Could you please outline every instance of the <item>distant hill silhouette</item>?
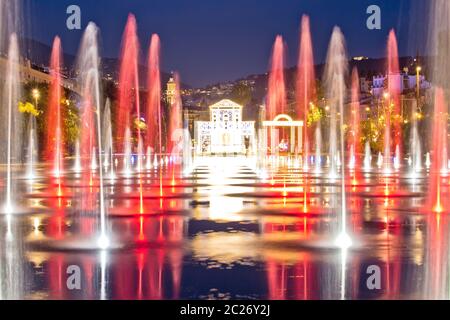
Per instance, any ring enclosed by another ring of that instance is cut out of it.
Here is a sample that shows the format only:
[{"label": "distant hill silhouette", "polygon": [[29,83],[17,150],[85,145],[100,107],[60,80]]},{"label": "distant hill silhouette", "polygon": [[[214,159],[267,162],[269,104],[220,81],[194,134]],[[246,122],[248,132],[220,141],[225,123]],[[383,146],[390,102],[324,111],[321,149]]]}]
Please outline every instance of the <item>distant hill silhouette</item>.
[{"label": "distant hill silhouette", "polygon": [[[49,65],[50,58],[52,50],[50,46],[35,40],[29,39],[24,39],[22,42],[22,55],[31,61],[35,65],[41,67]],[[103,76],[110,74],[114,80],[118,80],[119,75],[120,61],[116,58],[102,57],[102,70]],[[75,67],[76,59],[74,55],[63,53],[63,61],[65,69],[69,72],[73,71]],[[142,87],[145,87],[147,74],[147,67],[143,65],[139,65],[140,83]],[[171,76],[171,73],[161,71],[161,79],[163,88]],[[187,89],[191,87],[187,84],[182,82],[181,87]]]}]

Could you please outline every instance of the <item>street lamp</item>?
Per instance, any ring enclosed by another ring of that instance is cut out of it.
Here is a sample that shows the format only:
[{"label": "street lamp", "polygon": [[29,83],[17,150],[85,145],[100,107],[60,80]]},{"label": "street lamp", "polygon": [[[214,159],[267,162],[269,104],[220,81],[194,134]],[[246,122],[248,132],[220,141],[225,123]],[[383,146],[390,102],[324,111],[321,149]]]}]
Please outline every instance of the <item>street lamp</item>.
[{"label": "street lamp", "polygon": [[32,90],[32,97],[33,97],[35,101],[35,106],[37,110],[38,108],[38,101],[40,97],[40,93],[38,89],[36,88]]}]

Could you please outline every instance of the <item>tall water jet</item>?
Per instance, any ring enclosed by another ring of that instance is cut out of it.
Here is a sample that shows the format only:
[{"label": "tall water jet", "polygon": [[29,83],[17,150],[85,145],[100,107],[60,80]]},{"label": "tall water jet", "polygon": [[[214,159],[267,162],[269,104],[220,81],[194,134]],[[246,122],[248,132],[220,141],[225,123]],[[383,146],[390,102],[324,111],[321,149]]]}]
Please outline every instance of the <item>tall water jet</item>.
[{"label": "tall water jet", "polygon": [[[117,117],[116,121],[117,127],[118,146],[119,150],[123,152],[127,143],[131,143],[131,141],[126,141],[126,137],[127,129],[130,129],[134,123],[131,119],[132,113],[136,111],[136,116],[139,120],[141,116],[140,107],[139,82],[138,66],[139,44],[137,33],[137,26],[135,17],[130,14],[128,18],[123,36],[122,43],[121,59],[119,81],[118,106]],[[141,131],[140,126],[137,126],[137,141],[141,140]],[[141,161],[141,155],[138,154],[138,161]]]},{"label": "tall water jet", "polygon": [[74,172],[79,173],[82,171],[81,156],[80,146],[80,142],[78,139],[75,143],[75,153],[74,158],[75,156],[74,162],[74,166],[73,168]]},{"label": "tall water jet", "polygon": [[131,131],[129,127],[128,126],[125,130],[124,142],[123,159],[123,173],[126,177],[130,177],[132,173],[132,150],[131,139],[132,141],[131,135]]},{"label": "tall water jet", "polygon": [[[276,38],[273,49],[271,64],[271,68],[268,81],[268,89],[266,103],[267,108],[266,113],[268,120],[272,121],[277,115],[282,114],[286,112],[286,100],[287,98],[286,93],[284,71],[284,44],[283,39],[279,34]],[[279,130],[271,128],[269,134],[271,153],[274,154],[280,139],[284,138],[278,134]]]},{"label": "tall water jet", "polygon": [[22,13],[23,1],[11,0],[1,0],[0,3],[0,52],[6,56],[10,48],[10,40],[12,34],[20,35],[22,31],[23,22],[22,17],[23,17]]},{"label": "tall water jet", "polygon": [[62,96],[61,92],[62,88],[61,71],[61,60],[62,55],[61,42],[59,37],[54,38],[50,64],[50,75],[51,79],[49,91],[49,96],[47,112],[46,111],[47,128],[45,138],[45,158],[53,164],[52,170],[55,177],[60,179],[63,169],[64,141],[64,132],[62,129],[62,108],[61,104]]},{"label": "tall water jet", "polygon": [[[391,146],[393,142],[396,157],[399,162],[402,154],[401,149],[402,140],[401,133],[401,103],[400,99],[401,91],[401,76],[399,66],[398,47],[395,32],[391,30],[388,37],[387,52],[388,59],[387,64],[387,91],[384,96],[385,98],[385,113],[386,121],[384,143],[384,169],[387,174],[391,171]],[[391,141],[391,137],[393,134],[393,141]],[[393,118],[393,123],[390,122]]]},{"label": "tall water jet", "polygon": [[[101,78],[99,69],[100,65],[100,59],[98,49],[98,27],[93,23],[89,23],[83,36],[80,48],[77,68],[78,72],[78,82],[81,88],[83,113],[91,113],[91,116],[85,115],[87,119],[95,116],[95,121],[91,127],[82,127],[82,136],[87,134],[91,142],[94,138],[91,133],[93,129],[97,138],[97,145],[98,159],[99,163],[103,163],[102,147],[101,121],[102,117],[101,90]],[[105,198],[103,180],[103,166],[100,166],[98,171],[99,173],[99,200],[100,222],[100,237],[98,241],[99,248],[107,248],[109,245],[109,241],[106,228],[106,210],[104,200]],[[87,133],[83,133],[83,130],[87,130]]]},{"label": "tall water jet", "polygon": [[[429,64],[431,68],[431,81],[437,89],[435,93],[434,117],[432,126],[433,130],[432,140],[430,140],[431,152],[426,153],[426,167],[430,169],[431,180],[430,184],[432,189],[430,197],[437,198],[432,201],[433,211],[438,212],[444,210],[445,205],[442,204],[442,197],[440,196],[441,184],[440,174],[448,174],[448,168],[444,163],[448,158],[448,140],[446,136],[444,142],[442,136],[447,134],[447,129],[448,121],[440,118],[443,117],[448,117],[448,110],[447,97],[450,87],[450,37],[449,33],[450,27],[450,2],[443,0],[434,0],[430,2],[430,25],[428,38],[429,42],[427,46],[430,50],[429,56],[432,57]],[[442,128],[437,127],[436,122],[441,121]]]},{"label": "tall water jet", "polygon": [[13,166],[21,163],[22,159],[22,151],[23,147],[22,142],[22,116],[18,109],[20,94],[19,51],[18,42],[16,34],[10,35],[10,43],[9,47],[5,81],[4,82],[1,113],[1,120],[4,121],[1,127],[1,140],[6,143],[1,145],[3,149],[1,153],[2,163],[7,163],[6,174],[5,203],[4,212],[8,214],[12,214],[15,197],[18,194],[15,189]]},{"label": "tall water jet", "polygon": [[322,157],[322,137],[320,123],[317,124],[315,131],[315,171],[316,173],[320,173],[321,171]]},{"label": "tall water jet", "polygon": [[191,143],[191,136],[189,130],[189,120],[187,116],[188,115],[185,115],[184,120],[183,149],[183,173],[186,175],[192,170],[193,166],[192,152]]},{"label": "tall water jet", "polygon": [[[429,56],[432,57],[429,65],[431,66],[431,82],[438,88],[435,93],[434,118],[440,113],[448,114],[448,105],[445,99],[450,89],[450,37],[449,33],[450,27],[450,2],[443,0],[434,0],[430,2],[430,31],[428,36],[429,42],[427,46],[430,50]],[[431,171],[442,170],[443,173],[447,173],[448,169],[444,167],[444,163],[435,164],[435,155],[431,152],[426,154],[426,167],[429,168],[431,164]],[[447,140],[442,145],[442,157],[437,161],[444,162],[448,157]],[[434,135],[433,140],[429,142],[433,149],[436,143]],[[433,130],[437,130],[434,124],[433,125]]]},{"label": "tall water jet", "polygon": [[316,87],[313,52],[310,28],[309,16],[303,15],[301,25],[300,50],[297,74],[297,86],[296,90],[297,100],[297,114],[301,120],[302,118],[304,123],[303,144],[303,153],[304,157],[303,166],[305,171],[308,171],[309,146],[309,138],[307,120],[310,104],[315,103],[316,97]]},{"label": "tall water jet", "polygon": [[371,170],[372,155],[371,152],[370,142],[368,140],[365,145],[364,160],[364,171],[366,171],[366,172]]},{"label": "tall water jet", "polygon": [[105,156],[103,166],[106,168],[104,169],[109,171],[109,179],[113,180],[115,179],[114,160],[114,149],[112,132],[111,113],[111,104],[109,99],[107,99],[105,106],[104,112],[102,130],[103,128],[103,134],[104,148],[103,152]]},{"label": "tall water jet", "polygon": [[174,77],[175,83],[176,84],[174,96],[170,104],[169,136],[170,138],[169,146],[167,149],[170,153],[170,155],[178,161],[183,151],[183,134],[182,111],[182,102],[180,90],[180,82],[179,75],[176,73]]},{"label": "tall water jet", "polygon": [[429,1],[430,5],[430,21],[427,47],[430,49],[428,56],[432,57],[430,62],[431,72],[431,82],[444,90],[450,90],[450,35],[448,30],[450,30],[450,2],[445,0],[433,0]]},{"label": "tall water jet", "polygon": [[444,92],[441,88],[435,88],[435,94],[434,109],[432,143],[432,159],[430,173],[431,180],[430,181],[430,187],[428,192],[429,196],[429,206],[433,212],[439,213],[444,211],[444,198],[442,197],[444,185],[443,185],[441,176],[443,167],[447,165],[447,127],[448,123],[447,114],[448,107],[445,99]]},{"label": "tall water jet", "polygon": [[[343,110],[343,105],[345,97],[345,78],[347,71],[347,67],[345,47],[343,35],[338,27],[335,27],[333,32],[328,51],[324,77],[324,82],[326,87],[327,101],[330,107],[329,151],[330,163],[329,176],[333,179],[337,178],[339,163],[339,155],[345,155],[344,150],[340,150],[340,142],[343,146],[343,139],[339,138],[344,135],[342,124],[344,115]],[[342,176],[344,176],[345,170],[345,164],[342,167]],[[339,129],[338,126],[338,116],[339,118]]]},{"label": "tall water jet", "polygon": [[351,127],[349,131],[349,144],[350,148],[349,165],[349,169],[355,172],[352,178],[356,179],[356,173],[360,171],[354,169],[359,168],[360,161],[358,161],[358,157],[361,152],[360,133],[360,115],[359,108],[360,110],[359,94],[360,88],[358,71],[355,66],[352,71],[351,98]]},{"label": "tall water jet", "polygon": [[27,170],[26,177],[31,181],[36,178],[35,167],[38,160],[38,152],[36,123],[36,119],[34,116],[30,115],[29,123],[28,127],[28,139]]},{"label": "tall water jet", "polygon": [[147,147],[151,147],[155,154],[158,153],[162,157],[162,122],[161,99],[161,87],[160,64],[160,40],[158,34],[153,34],[151,38],[148,59],[148,72],[147,83],[148,87],[147,102],[147,115],[146,119],[147,123]]},{"label": "tall water jet", "polygon": [[[333,31],[328,51],[324,77],[324,81],[326,88],[327,100],[330,106],[330,140],[331,176],[336,175],[337,165],[336,161],[338,150],[343,159],[345,154],[344,137],[344,107],[346,87],[345,84],[345,78],[347,74],[347,60],[344,37],[339,28],[335,27]],[[341,247],[347,247],[351,245],[351,240],[347,233],[346,199],[345,184],[345,161],[341,161],[341,166],[340,185],[341,191],[340,216],[340,234],[337,240],[337,244]],[[339,128],[338,125],[338,111],[339,113]]]},{"label": "tall water jet", "polygon": [[380,170],[382,168],[384,161],[384,157],[381,152],[378,153],[377,162],[377,166]]},{"label": "tall water jet", "polygon": [[[81,107],[80,128],[80,137],[81,141],[80,146],[80,151],[81,167],[83,168],[82,175],[82,182],[86,185],[93,186],[93,175],[96,170],[96,158],[94,153],[97,145],[97,139],[95,130],[94,109],[92,97],[87,95],[83,97],[83,103]],[[85,211],[87,206],[82,206]],[[92,206],[92,203],[89,208]]]},{"label": "tall water jet", "polygon": [[415,177],[422,169],[422,155],[421,140],[419,135],[418,126],[418,120],[417,113],[418,115],[417,105],[417,101],[414,101],[412,107],[412,118],[411,122],[412,126],[410,136],[410,157],[411,161],[410,172],[410,176]]}]

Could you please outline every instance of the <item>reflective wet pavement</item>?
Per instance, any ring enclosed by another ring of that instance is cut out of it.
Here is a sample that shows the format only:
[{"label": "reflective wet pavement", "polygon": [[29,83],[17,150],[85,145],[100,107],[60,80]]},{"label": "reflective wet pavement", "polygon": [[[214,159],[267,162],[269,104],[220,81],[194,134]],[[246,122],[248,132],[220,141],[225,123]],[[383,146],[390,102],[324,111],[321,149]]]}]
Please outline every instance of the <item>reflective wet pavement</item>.
[{"label": "reflective wet pavement", "polygon": [[[350,179],[347,188],[347,228],[354,245],[348,250],[335,247],[334,241],[339,231],[340,183],[314,174],[305,177],[299,168],[287,162],[261,172],[251,157],[197,159],[195,170],[183,177],[178,169],[169,166],[161,170],[152,170],[143,174],[140,182],[137,175],[105,181],[108,228],[111,245],[108,250],[95,249],[100,224],[97,207],[98,185],[95,175],[88,178],[68,172],[61,180],[40,178],[32,183],[26,180],[20,181],[22,204],[18,213],[3,216],[0,221],[0,298],[5,299],[309,299],[445,299],[450,297],[449,260],[449,220],[447,215],[430,213],[423,209],[428,178],[410,179],[393,175],[388,179],[374,173]],[[370,290],[370,276],[374,266],[380,270],[380,289]],[[72,270],[80,270],[82,290],[70,289]],[[43,174],[47,169],[41,168],[38,173]]]}]

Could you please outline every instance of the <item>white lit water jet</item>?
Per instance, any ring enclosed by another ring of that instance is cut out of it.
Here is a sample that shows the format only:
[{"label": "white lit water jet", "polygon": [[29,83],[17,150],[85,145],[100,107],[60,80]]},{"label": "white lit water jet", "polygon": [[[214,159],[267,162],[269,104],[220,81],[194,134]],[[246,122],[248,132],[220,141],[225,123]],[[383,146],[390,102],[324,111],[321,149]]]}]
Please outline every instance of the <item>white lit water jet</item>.
[{"label": "white lit water jet", "polygon": [[[78,63],[78,71],[79,77],[78,79],[83,97],[85,106],[92,106],[95,118],[95,122],[92,128],[84,128],[84,130],[92,130],[97,138],[98,163],[103,164],[103,156],[102,152],[103,148],[102,133],[102,106],[101,99],[102,99],[100,86],[101,82],[100,71],[99,73],[100,62],[97,39],[98,29],[94,23],[89,23],[83,36],[80,49],[80,53]],[[99,202],[100,224],[99,236],[97,246],[102,249],[109,247],[109,239],[106,227],[107,222],[106,217],[105,196],[103,178],[103,167],[101,164],[98,169],[99,179]]]},{"label": "white lit water jet", "polygon": [[104,162],[104,167],[108,172],[108,176],[110,180],[115,180],[114,159],[113,137],[112,134],[111,112],[110,108],[111,108],[109,99],[107,99],[104,111],[102,128],[103,130],[104,152],[103,152],[105,157]]},{"label": "white lit water jet", "polygon": [[35,117],[31,116],[29,120],[29,133],[28,131],[29,136],[27,158],[27,170],[26,177],[30,183],[31,182],[36,178],[36,172],[35,168],[37,161],[37,150],[38,150],[37,146],[36,125],[36,121]]},{"label": "white lit water jet", "polygon": [[370,143],[368,142],[366,142],[365,146],[364,161],[363,159],[364,171],[366,171],[367,172],[371,170],[372,157]]},{"label": "white lit water jet", "polygon": [[74,172],[79,173],[82,171],[81,159],[80,150],[80,143],[78,139],[75,143],[75,153],[74,166],[73,168]]},{"label": "white lit water jet", "polygon": [[345,155],[344,130],[344,109],[346,90],[345,80],[347,73],[347,59],[345,47],[345,41],[343,35],[338,27],[334,27],[328,51],[324,82],[326,85],[327,99],[330,106],[330,155],[331,159],[330,177],[337,175],[337,170],[339,166],[341,171],[340,178],[340,210],[339,214],[340,221],[339,226],[340,232],[335,242],[339,247],[348,247],[352,244],[350,237],[347,233],[347,212],[346,199],[345,176],[345,161],[340,160],[341,156]]},{"label": "white lit water jet", "polygon": [[6,150],[3,150],[2,157],[6,156],[6,161],[1,161],[7,164],[6,171],[6,179],[4,213],[9,214],[13,213],[14,201],[15,194],[16,196],[13,169],[14,164],[20,164],[22,157],[22,117],[17,107],[19,102],[20,93],[19,56],[18,40],[16,35],[12,34],[9,40],[9,47],[5,81],[3,91],[3,104],[2,113],[0,118],[3,122],[2,129],[2,141],[6,141]]}]

